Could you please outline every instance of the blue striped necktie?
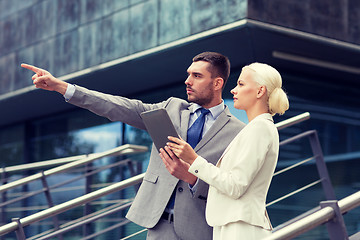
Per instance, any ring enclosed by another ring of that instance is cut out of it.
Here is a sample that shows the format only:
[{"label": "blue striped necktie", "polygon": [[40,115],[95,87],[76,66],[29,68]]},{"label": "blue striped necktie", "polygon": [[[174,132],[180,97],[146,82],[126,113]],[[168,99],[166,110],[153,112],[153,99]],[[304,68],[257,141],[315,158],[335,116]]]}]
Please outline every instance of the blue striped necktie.
[{"label": "blue striped necktie", "polygon": [[[200,108],[201,113],[200,115],[188,130],[187,135],[187,141],[194,149],[200,140],[201,140],[205,121],[205,116],[210,112],[208,109]],[[169,209],[173,209],[174,207],[175,197],[176,193],[176,189],[175,189],[167,205],[168,210]]]},{"label": "blue striped necktie", "polygon": [[200,108],[201,113],[200,115],[188,130],[187,135],[187,142],[193,147],[191,148],[195,148],[199,141],[201,140],[204,126],[205,120],[205,116],[210,112],[208,109]]}]

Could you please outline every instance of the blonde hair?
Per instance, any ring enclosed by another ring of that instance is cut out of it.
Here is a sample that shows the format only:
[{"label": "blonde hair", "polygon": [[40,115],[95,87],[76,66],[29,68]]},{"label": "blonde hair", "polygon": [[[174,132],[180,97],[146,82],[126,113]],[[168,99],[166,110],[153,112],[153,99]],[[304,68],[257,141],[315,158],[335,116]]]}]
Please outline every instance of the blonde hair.
[{"label": "blonde hair", "polygon": [[251,64],[244,67],[243,69],[248,68],[254,71],[253,78],[260,86],[265,86],[267,90],[268,104],[269,111],[271,115],[275,115],[277,113],[280,115],[284,114],[289,107],[289,103],[288,98],[286,94],[282,88],[282,78],[279,72],[274,68],[269,65],[262,63],[258,63],[256,62]]}]

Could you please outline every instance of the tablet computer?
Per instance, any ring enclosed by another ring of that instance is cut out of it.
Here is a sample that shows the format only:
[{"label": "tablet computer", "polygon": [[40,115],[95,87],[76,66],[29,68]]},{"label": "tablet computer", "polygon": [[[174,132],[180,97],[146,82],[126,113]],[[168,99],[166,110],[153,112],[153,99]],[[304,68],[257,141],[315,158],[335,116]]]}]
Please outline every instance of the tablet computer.
[{"label": "tablet computer", "polygon": [[168,138],[166,137],[170,136],[179,137],[179,136],[165,108],[159,108],[161,109],[152,110],[141,113],[141,116],[146,127],[148,132],[150,135],[154,143],[157,150],[159,151],[160,149],[165,147],[167,142],[169,142]]}]

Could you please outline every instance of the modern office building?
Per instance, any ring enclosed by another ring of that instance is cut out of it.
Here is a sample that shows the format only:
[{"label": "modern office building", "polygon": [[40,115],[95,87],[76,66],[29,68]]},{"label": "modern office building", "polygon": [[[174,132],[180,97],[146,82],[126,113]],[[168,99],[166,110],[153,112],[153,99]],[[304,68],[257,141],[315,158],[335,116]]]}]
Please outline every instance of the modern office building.
[{"label": "modern office building", "polygon": [[[278,69],[283,77],[283,86],[289,95],[290,109],[283,117],[275,117],[276,122],[307,112],[311,114],[310,120],[280,131],[280,138],[284,139],[308,130],[317,130],[324,155],[337,198],[342,198],[360,189],[360,1],[354,0],[135,0],[0,0],[0,167],[40,161],[105,150],[127,143],[150,145],[151,141],[146,132],[138,130],[119,122],[113,122],[66,103],[61,95],[37,89],[32,85],[31,72],[20,67],[20,63],[29,63],[45,69],[65,81],[103,92],[142,100],[149,103],[162,101],[171,96],[186,98],[184,82],[187,76],[186,70],[193,56],[204,51],[218,51],[228,56],[231,62],[231,76],[224,91],[224,99],[234,115],[247,122],[244,113],[233,109],[230,91],[235,84],[242,67],[255,61],[268,63]],[[273,207],[268,208],[274,227],[316,206],[322,197],[321,187],[316,187],[303,194],[296,195]],[[307,164],[299,172],[287,175],[273,182],[269,198],[273,198],[284,189],[295,189],[301,187],[317,173],[313,171],[314,164]],[[301,142],[280,149],[279,167],[287,166],[291,162],[305,158],[310,148]],[[359,209],[345,216],[348,233],[360,232]],[[322,229],[310,232],[307,239],[327,239]],[[148,155],[144,155],[141,160],[145,170]]]}]

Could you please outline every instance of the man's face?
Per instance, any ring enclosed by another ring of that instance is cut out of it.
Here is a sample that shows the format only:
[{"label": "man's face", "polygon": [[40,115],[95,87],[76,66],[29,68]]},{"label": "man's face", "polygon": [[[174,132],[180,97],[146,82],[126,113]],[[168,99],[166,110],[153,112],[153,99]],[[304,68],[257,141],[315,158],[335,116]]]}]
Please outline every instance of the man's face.
[{"label": "man's face", "polygon": [[193,62],[187,70],[188,76],[185,82],[188,99],[189,102],[193,102],[205,107],[210,104],[214,97],[214,85],[213,87],[214,80],[211,76],[211,74],[208,70],[210,63],[203,61],[196,61],[198,62]]}]

